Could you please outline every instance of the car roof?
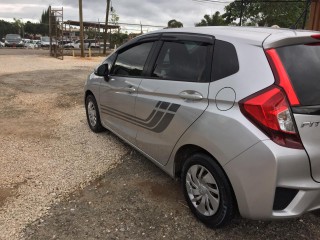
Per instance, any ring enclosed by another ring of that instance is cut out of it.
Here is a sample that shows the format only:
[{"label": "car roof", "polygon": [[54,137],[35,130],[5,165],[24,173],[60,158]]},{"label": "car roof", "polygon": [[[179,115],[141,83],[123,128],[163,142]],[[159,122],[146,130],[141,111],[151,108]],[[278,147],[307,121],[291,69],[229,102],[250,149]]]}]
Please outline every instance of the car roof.
[{"label": "car roof", "polygon": [[[218,39],[223,40],[227,40],[231,42],[243,42],[249,44],[274,47],[276,45],[278,46],[279,44],[273,44],[285,39],[292,38],[305,38],[315,34],[320,34],[319,32],[302,30],[298,30],[279,28],[255,27],[247,27],[225,26],[211,26],[207,27],[178,28],[164,29],[152,32],[148,34],[161,33],[185,33],[202,34],[211,35]],[[286,43],[282,41],[283,45]]]}]

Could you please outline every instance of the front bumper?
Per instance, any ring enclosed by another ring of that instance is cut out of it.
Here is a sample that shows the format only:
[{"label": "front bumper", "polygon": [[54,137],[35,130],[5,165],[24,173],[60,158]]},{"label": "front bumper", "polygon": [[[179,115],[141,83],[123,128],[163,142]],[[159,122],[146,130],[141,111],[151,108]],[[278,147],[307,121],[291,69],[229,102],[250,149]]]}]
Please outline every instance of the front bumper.
[{"label": "front bumper", "polygon": [[[304,150],[292,149],[279,146],[270,140],[266,140],[258,143],[241,154],[225,165],[224,169],[229,178],[235,193],[240,213],[244,217],[252,219],[267,219],[290,218],[299,216],[306,212],[320,208],[320,184],[314,181],[311,176],[309,158]],[[275,193],[277,187],[298,190],[295,196],[283,210],[274,210]]]}]

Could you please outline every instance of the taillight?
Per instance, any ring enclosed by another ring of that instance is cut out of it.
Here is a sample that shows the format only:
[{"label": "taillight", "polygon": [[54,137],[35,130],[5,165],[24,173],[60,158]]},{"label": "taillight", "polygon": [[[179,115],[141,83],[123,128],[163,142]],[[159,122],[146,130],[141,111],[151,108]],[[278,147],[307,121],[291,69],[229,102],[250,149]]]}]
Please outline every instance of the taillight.
[{"label": "taillight", "polygon": [[311,35],[312,38],[320,40],[320,34],[314,34],[316,35]]},{"label": "taillight", "polygon": [[276,143],[282,146],[293,148],[302,149],[303,147],[299,136],[297,133],[288,101],[286,95],[280,87],[274,85],[246,98],[239,102],[240,108],[243,114],[254,124],[260,129],[272,140]]}]

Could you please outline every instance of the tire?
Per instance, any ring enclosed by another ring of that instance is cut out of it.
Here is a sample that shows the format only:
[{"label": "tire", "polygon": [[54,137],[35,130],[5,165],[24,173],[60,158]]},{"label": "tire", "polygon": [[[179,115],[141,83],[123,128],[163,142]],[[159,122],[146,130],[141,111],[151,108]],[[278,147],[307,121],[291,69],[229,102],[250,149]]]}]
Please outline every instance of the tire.
[{"label": "tire", "polygon": [[189,207],[194,215],[207,226],[211,228],[217,228],[222,227],[230,223],[234,216],[236,208],[236,205],[232,188],[227,177],[222,169],[215,161],[212,157],[202,153],[197,153],[188,158],[185,163],[182,170],[182,176],[183,192]]},{"label": "tire", "polygon": [[102,126],[100,117],[99,112],[98,106],[95,98],[93,95],[89,95],[86,97],[85,104],[87,120],[88,124],[90,128],[93,132],[97,133],[105,131],[105,128]]}]

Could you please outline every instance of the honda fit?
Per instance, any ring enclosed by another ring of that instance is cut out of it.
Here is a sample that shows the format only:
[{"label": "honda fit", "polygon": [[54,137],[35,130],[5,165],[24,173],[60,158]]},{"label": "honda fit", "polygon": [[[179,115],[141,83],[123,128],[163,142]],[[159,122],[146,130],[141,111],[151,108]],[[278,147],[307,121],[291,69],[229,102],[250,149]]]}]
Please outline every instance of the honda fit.
[{"label": "honda fit", "polygon": [[237,209],[243,217],[253,219],[279,219],[296,217],[306,212],[320,208],[320,33],[316,32],[279,29],[239,27],[202,27],[198,28],[166,29],[142,35],[130,41],[111,54],[88,78],[85,85],[85,104],[88,123],[93,132],[98,132],[108,129],[135,148],[174,178],[180,178],[186,201],[194,215],[209,227],[220,227],[230,222]]}]

